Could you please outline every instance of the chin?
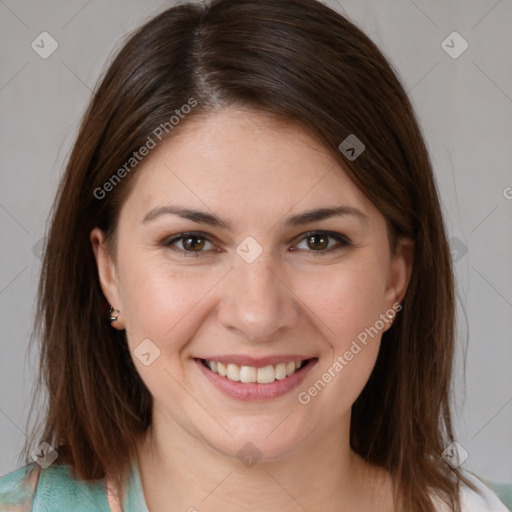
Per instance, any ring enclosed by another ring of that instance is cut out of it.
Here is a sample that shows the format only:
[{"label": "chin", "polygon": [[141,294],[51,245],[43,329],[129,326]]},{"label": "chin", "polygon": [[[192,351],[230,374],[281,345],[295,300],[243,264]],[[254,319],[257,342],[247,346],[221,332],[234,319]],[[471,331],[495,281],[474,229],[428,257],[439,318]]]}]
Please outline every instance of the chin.
[{"label": "chin", "polygon": [[229,422],[224,423],[226,429],[231,435],[217,429],[217,435],[212,436],[212,431],[200,433],[204,441],[213,449],[225,456],[239,459],[242,463],[249,467],[257,462],[267,462],[276,461],[285,457],[295,450],[299,450],[301,445],[306,441],[304,434],[306,429],[301,429],[295,424],[291,424],[293,413],[286,419],[288,412],[283,411],[281,415],[260,417],[238,417]]}]

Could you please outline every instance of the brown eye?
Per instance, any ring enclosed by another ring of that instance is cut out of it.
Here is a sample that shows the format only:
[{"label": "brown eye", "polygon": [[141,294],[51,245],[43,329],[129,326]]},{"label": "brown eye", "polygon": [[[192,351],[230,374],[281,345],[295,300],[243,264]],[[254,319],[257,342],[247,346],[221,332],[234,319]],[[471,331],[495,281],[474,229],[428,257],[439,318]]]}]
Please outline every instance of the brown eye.
[{"label": "brown eye", "polygon": [[307,233],[302,237],[294,250],[299,249],[310,253],[315,256],[318,255],[326,254],[352,246],[352,242],[346,236],[339,233],[318,231],[319,232],[311,232]]},{"label": "brown eye", "polygon": [[182,244],[185,250],[190,251],[200,251],[204,248],[205,242],[204,238],[199,237],[195,236],[190,236],[192,237],[187,237],[182,239]]},{"label": "brown eye", "polygon": [[312,234],[314,235],[309,235],[307,238],[307,243],[309,248],[315,250],[323,250],[327,248],[329,243],[328,237],[322,234]]},{"label": "brown eye", "polygon": [[209,237],[202,233],[195,233],[191,232],[189,233],[183,233],[172,238],[161,242],[164,246],[176,251],[180,252],[184,255],[195,255],[199,256],[200,253],[210,251],[215,248]]}]

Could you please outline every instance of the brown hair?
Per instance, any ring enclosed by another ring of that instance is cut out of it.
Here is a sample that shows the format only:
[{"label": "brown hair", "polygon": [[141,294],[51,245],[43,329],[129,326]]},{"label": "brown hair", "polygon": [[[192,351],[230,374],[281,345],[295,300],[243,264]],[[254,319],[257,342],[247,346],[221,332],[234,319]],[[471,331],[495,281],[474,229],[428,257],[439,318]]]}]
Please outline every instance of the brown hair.
[{"label": "brown hair", "polygon": [[[103,195],[98,193],[160,126],[166,126],[169,137],[195,117],[230,106],[248,107],[299,125],[331,151],[351,178],[386,218],[392,238],[407,236],[415,242],[413,270],[401,313],[392,328],[385,332],[375,369],[352,409],[351,447],[366,460],[388,470],[395,479],[395,497],[403,510],[434,512],[429,493],[436,492],[456,511],[460,511],[459,488],[461,480],[474,489],[461,472],[446,465],[440,454],[453,439],[450,405],[450,388],[454,342],[454,290],[451,260],[429,157],[411,105],[391,66],[372,41],[347,19],[315,0],[213,0],[209,5],[187,4],[176,6],[156,16],[130,36],[100,82],[84,118],[56,198],[42,267],[35,332],[41,340],[40,385],[48,390],[48,406],[38,440],[52,444],[60,452],[56,463],[71,463],[75,476],[88,480],[124,474],[135,453],[135,443],[150,425],[152,398],[132,363],[124,334],[112,329],[107,320],[108,305],[100,287],[88,233],[97,225],[111,238],[115,233],[117,216],[138,169],[130,169]],[[365,152],[352,161],[344,157],[337,146],[352,133],[365,144]],[[169,126],[169,118],[192,100],[198,104],[174,129]]]}]

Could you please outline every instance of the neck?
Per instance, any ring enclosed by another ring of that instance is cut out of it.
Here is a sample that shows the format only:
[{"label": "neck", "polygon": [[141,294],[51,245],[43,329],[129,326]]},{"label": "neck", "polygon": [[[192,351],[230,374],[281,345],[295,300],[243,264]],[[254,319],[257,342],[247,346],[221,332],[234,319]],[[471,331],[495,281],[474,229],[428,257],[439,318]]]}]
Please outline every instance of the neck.
[{"label": "neck", "polygon": [[322,506],[327,510],[371,510],[375,505],[376,483],[382,481],[383,472],[365,462],[349,448],[350,415],[320,439],[314,439],[271,461],[264,458],[255,463],[249,459],[245,461],[221,453],[204,441],[196,438],[166,415],[154,416],[154,421],[146,436],[139,445],[138,458],[141,481],[148,507],[153,512],[167,511],[171,505],[173,510],[196,511],[214,511],[283,510],[290,511],[319,510]]}]

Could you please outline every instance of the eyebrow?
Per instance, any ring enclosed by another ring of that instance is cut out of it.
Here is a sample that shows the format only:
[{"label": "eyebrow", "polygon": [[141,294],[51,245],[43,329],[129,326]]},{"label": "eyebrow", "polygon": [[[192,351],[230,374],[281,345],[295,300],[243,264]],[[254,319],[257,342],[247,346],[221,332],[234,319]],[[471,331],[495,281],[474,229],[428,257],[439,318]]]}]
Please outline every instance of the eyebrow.
[{"label": "eyebrow", "polygon": [[[231,224],[214,214],[203,211],[176,206],[169,205],[154,208],[145,215],[142,221],[143,225],[163,215],[175,215],[192,221],[201,224],[205,224],[233,232]],[[364,223],[368,225],[369,219],[363,212],[356,208],[348,206],[338,206],[336,207],[327,207],[314,209],[290,216],[283,221],[286,226],[293,227],[323,220],[334,217],[352,216]]]},{"label": "eyebrow", "polygon": [[169,214],[178,216],[195,222],[209,225],[213,227],[217,227],[232,231],[231,225],[214,214],[202,211],[176,206],[172,206],[168,206],[156,207],[148,212],[144,217],[142,221],[143,224],[147,223],[163,215]]},{"label": "eyebrow", "polygon": [[367,225],[369,221],[367,216],[363,212],[356,208],[348,206],[339,206],[337,207],[332,207],[313,209],[290,217],[285,220],[285,225],[290,226],[295,226],[323,220],[334,217],[345,216],[353,216]]}]

